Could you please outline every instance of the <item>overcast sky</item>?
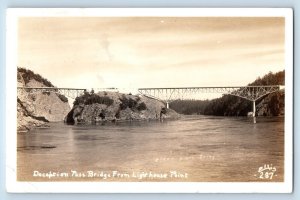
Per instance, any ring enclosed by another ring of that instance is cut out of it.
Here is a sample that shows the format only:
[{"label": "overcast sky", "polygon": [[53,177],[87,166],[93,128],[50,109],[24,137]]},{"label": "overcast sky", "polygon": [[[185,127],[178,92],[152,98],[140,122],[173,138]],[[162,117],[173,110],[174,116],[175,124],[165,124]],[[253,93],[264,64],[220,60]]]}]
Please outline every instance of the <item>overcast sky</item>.
[{"label": "overcast sky", "polygon": [[254,17],[250,18],[202,17],[186,18],[164,17],[146,17],[106,18],[102,17],[94,18],[67,17],[61,18],[20,18],[19,26],[18,66],[28,68],[50,80],[56,87],[91,88],[116,87],[121,88],[156,87],[236,86],[245,85],[270,71],[276,72],[284,69],[284,18],[262,18]]}]

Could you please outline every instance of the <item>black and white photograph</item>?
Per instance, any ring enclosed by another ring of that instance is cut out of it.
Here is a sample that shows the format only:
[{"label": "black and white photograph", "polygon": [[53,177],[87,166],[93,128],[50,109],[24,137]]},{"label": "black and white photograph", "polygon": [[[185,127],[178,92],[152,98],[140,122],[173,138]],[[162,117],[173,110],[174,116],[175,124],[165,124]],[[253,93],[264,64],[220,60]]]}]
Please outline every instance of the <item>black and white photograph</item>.
[{"label": "black and white photograph", "polygon": [[[12,86],[10,122],[8,135],[9,152],[16,155],[8,158],[8,176],[11,184],[17,184],[16,191],[43,191],[64,191],[62,185],[75,183],[75,187],[65,191],[87,192],[132,192],[136,189],[128,186],[135,185],[145,192],[288,192],[292,190],[292,82],[293,76],[292,11],[288,9],[136,9],[8,9],[8,44],[8,72]],[[97,188],[98,183],[107,186]]]}]

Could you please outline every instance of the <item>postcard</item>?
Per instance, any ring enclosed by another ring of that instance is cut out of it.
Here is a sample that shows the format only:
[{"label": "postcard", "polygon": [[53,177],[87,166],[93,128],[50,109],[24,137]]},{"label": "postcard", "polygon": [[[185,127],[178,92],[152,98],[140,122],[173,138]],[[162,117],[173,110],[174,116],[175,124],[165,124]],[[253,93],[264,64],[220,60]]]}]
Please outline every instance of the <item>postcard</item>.
[{"label": "postcard", "polygon": [[84,9],[64,8],[8,8],[7,13],[7,63],[6,70],[7,86],[6,135],[7,152],[6,179],[8,192],[115,193],[287,193],[292,192],[293,167],[293,10],[288,8],[88,8]]}]

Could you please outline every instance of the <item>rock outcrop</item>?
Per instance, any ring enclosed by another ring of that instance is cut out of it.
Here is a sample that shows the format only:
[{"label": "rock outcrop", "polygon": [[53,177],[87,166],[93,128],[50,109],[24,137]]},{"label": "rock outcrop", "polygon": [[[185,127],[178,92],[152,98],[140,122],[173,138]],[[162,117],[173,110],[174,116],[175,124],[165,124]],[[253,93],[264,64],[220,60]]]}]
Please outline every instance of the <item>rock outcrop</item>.
[{"label": "rock outcrop", "polygon": [[[63,121],[65,115],[70,111],[70,107],[67,101],[66,102],[67,98],[56,93],[52,92],[45,92],[39,91],[35,92],[31,92],[23,90],[18,90],[17,99],[17,131],[27,131],[34,127],[41,126],[47,126],[46,123],[48,122]],[[41,76],[33,73],[32,71],[18,68],[18,87],[49,87],[49,85],[45,85],[44,80],[44,82],[40,80]],[[34,79],[35,76],[39,77],[39,80]],[[29,77],[27,71],[28,71],[32,74]]]},{"label": "rock outcrop", "polygon": [[180,115],[174,111],[170,109],[166,109],[164,103],[158,100],[147,97],[142,95],[138,95],[124,94],[116,92],[100,92],[96,94],[92,93],[86,93],[75,100],[74,105],[72,109],[65,118],[65,122],[69,124],[82,123],[91,124],[99,122],[112,121],[112,122],[119,121],[129,121],[148,120],[171,119],[175,119],[180,117]]}]

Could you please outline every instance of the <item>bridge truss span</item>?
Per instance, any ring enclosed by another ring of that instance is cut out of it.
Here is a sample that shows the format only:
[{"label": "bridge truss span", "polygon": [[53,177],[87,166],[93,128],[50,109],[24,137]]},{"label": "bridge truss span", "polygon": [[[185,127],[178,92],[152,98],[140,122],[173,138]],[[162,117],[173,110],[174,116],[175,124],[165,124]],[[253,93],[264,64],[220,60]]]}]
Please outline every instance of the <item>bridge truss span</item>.
[{"label": "bridge truss span", "polygon": [[189,96],[193,94],[202,93],[218,93],[231,95],[246,99],[251,101],[255,101],[262,97],[266,95],[280,90],[281,86],[277,85],[268,85],[266,86],[247,86],[225,87],[190,87],[168,88],[139,88],[138,90],[141,94],[155,98],[163,100],[167,102],[173,101],[177,99],[184,99]]},{"label": "bridge truss span", "polygon": [[255,104],[257,100],[269,94],[280,90],[284,86],[276,85],[265,85],[261,86],[247,86],[225,87],[190,87],[168,88],[138,88],[139,93],[149,97],[165,101],[166,103],[166,107],[169,108],[169,102],[179,99],[185,99],[190,96],[194,94],[203,93],[218,93],[230,95],[235,96],[249,100],[253,102],[253,108],[252,115],[254,118],[254,123],[256,123],[255,117],[256,113],[256,106]]},{"label": "bridge truss span", "polygon": [[276,85],[274,86],[252,86],[240,87],[240,89],[235,90],[227,94],[231,95],[246,99],[251,101],[255,101],[259,99],[268,94],[279,91],[281,87]]}]

